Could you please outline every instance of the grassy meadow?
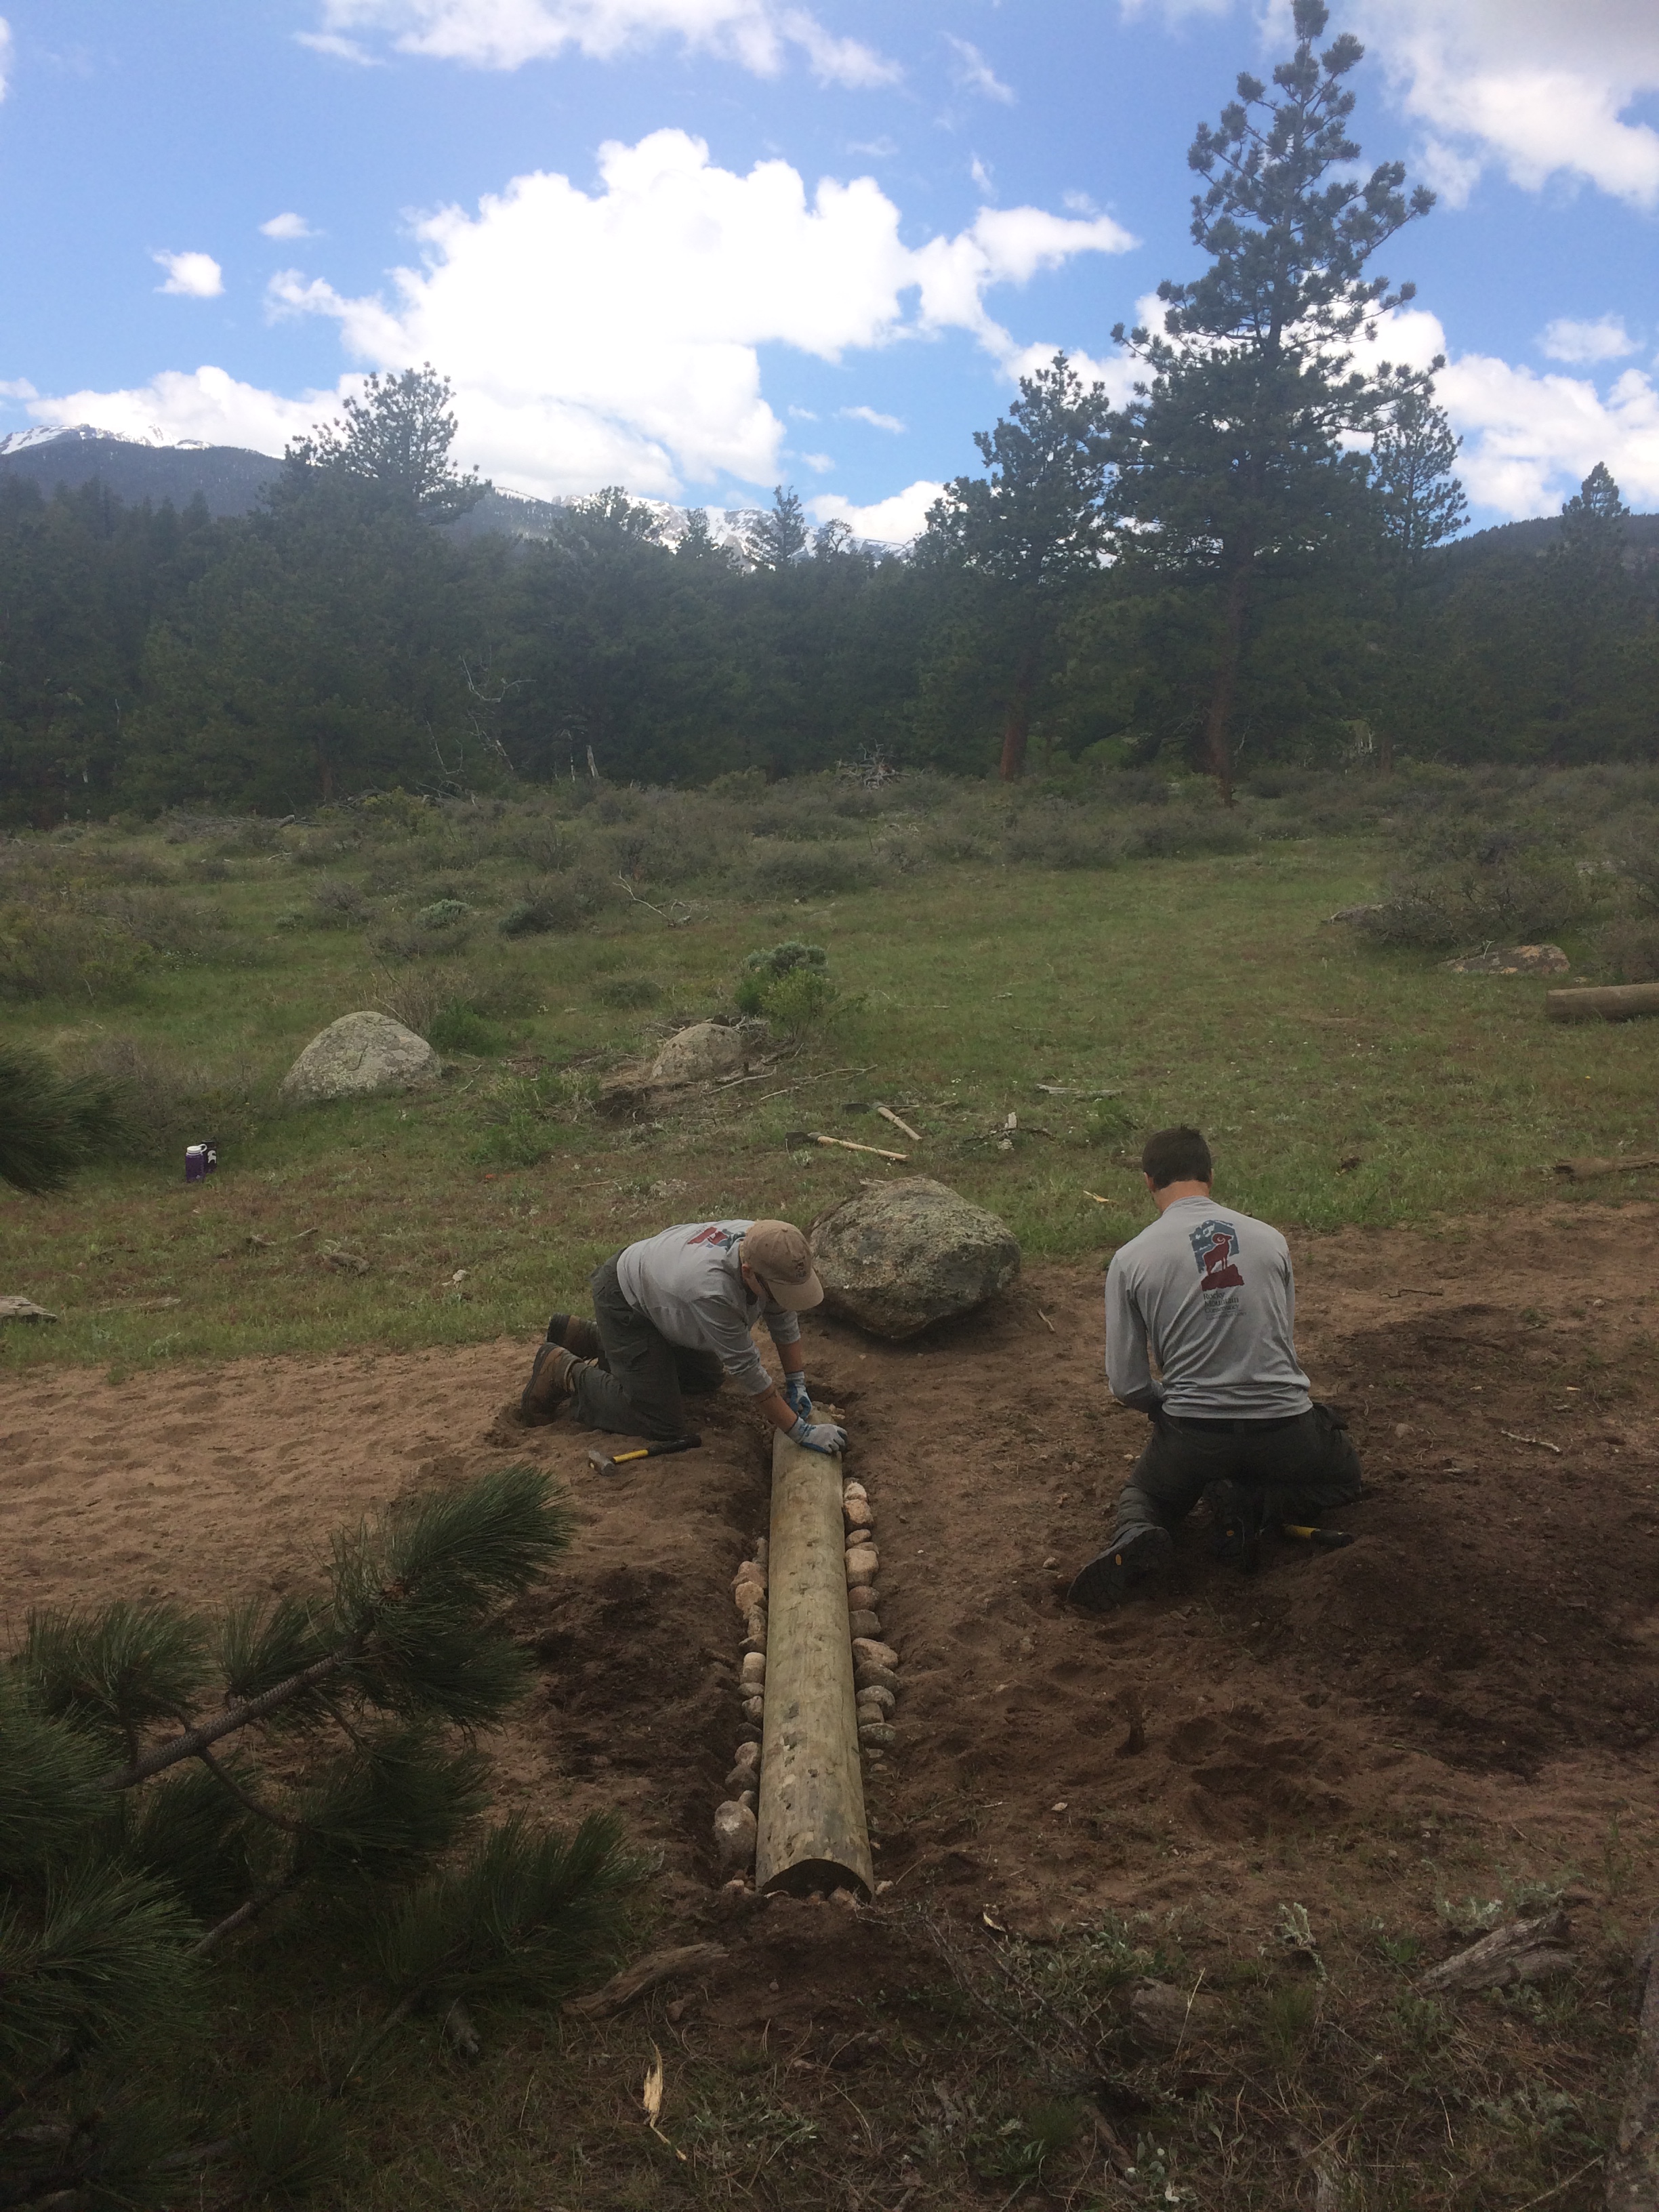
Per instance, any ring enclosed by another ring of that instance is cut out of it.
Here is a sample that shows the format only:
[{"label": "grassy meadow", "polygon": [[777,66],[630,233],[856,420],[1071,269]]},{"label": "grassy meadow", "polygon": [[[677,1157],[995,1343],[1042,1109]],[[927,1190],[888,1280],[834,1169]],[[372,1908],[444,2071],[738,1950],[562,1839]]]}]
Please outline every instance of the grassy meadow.
[{"label": "grassy meadow", "polygon": [[[1443,944],[1386,943],[1328,917],[1448,861],[1468,819],[1532,827],[1545,878],[1523,921],[1543,922],[1560,856],[1581,852],[1556,935],[1582,974],[1604,974],[1625,881],[1596,844],[1628,834],[1632,792],[1603,770],[1540,791],[1457,781],[1305,780],[1224,816],[1202,788],[1148,805],[1143,778],[1008,797],[924,777],[873,793],[830,780],[697,793],[560,793],[513,803],[374,802],[303,826],[189,820],[24,836],[0,848],[0,979],[5,1038],[124,1079],[138,1121],[128,1158],[93,1166],[56,1198],[0,1198],[0,1282],[59,1315],[56,1328],[5,1331],[0,1357],[107,1364],[459,1342],[536,1327],[618,1244],[674,1218],[730,1212],[811,1218],[872,1174],[933,1173],[1006,1218],[1030,1255],[1104,1253],[1145,1220],[1133,1157],[1148,1127],[1191,1118],[1211,1135],[1227,1197],[1288,1227],[1439,1223],[1552,1193],[1557,1157],[1653,1147],[1655,1028],[1547,1024],[1543,981],[1449,975]],[[823,945],[837,997],[775,1024],[762,1076],[632,1123],[600,1115],[598,1084],[684,1022],[729,1012],[747,954],[790,939]],[[285,1113],[276,1086],[307,1039],[342,1012],[376,1005],[400,1015],[443,1048],[444,1081],[427,1092]],[[910,1153],[905,1164],[786,1140],[807,1129]],[[204,1188],[183,1182],[184,1144],[216,1137],[221,1169]],[[923,1133],[912,1146],[871,1109],[890,1103]],[[1614,1202],[1638,1186],[1611,1181],[1576,1202]]]}]

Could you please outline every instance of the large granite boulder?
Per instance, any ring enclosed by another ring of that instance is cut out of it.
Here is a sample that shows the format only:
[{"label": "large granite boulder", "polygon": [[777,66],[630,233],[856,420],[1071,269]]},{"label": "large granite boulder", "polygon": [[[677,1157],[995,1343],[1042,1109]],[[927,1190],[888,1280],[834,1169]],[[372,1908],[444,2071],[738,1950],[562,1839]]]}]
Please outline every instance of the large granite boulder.
[{"label": "large granite boulder", "polygon": [[342,1097],[412,1088],[437,1082],[441,1072],[440,1058],[425,1039],[384,1013],[364,1011],[340,1017],[309,1042],[281,1084],[280,1097],[289,1105],[305,1105]]},{"label": "large granite boulder", "polygon": [[650,1086],[673,1087],[719,1079],[744,1073],[747,1063],[747,1041],[742,1029],[728,1024],[706,1020],[678,1031],[668,1038],[651,1064],[646,1080]]},{"label": "large granite boulder", "polygon": [[1002,1220],[933,1180],[917,1176],[889,1183],[848,1199],[814,1224],[809,1237],[825,1293],[825,1310],[883,1337],[902,1340],[945,1318],[969,1311],[1012,1286],[1020,1270],[1020,1248]]}]

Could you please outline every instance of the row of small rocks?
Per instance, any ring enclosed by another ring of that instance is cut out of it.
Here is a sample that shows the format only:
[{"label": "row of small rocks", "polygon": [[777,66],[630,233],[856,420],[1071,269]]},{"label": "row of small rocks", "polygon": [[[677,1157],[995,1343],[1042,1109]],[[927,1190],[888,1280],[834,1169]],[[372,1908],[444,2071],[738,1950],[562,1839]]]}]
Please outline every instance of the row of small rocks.
[{"label": "row of small rocks", "polygon": [[[742,1721],[732,1770],[725,1780],[726,1796],[714,1811],[714,1829],[717,1856],[726,1874],[741,1876],[752,1868],[757,1836],[757,1808],[765,1706],[768,1577],[768,1544],[763,1539],[738,1568],[732,1584],[734,1601],[744,1624],[739,1686]],[[897,1652],[883,1639],[877,1587],[880,1558],[874,1540],[874,1513],[864,1485],[848,1480],[842,1487],[846,1571],[859,1736],[861,1749],[872,1765],[880,1765],[897,1739],[892,1719],[900,1686]]]}]

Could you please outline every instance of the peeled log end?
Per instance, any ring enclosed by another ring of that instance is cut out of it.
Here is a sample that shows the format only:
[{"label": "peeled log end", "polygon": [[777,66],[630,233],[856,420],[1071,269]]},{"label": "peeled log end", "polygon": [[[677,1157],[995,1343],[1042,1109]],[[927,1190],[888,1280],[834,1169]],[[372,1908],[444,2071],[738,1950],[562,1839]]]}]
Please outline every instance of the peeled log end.
[{"label": "peeled log end", "polygon": [[1426,1972],[1417,1982],[1419,1991],[1428,1995],[1482,1990],[1546,1980],[1571,1971],[1575,1963],[1572,1954],[1562,1947],[1569,1931],[1566,1913],[1559,1911],[1533,1919],[1509,1923]]}]

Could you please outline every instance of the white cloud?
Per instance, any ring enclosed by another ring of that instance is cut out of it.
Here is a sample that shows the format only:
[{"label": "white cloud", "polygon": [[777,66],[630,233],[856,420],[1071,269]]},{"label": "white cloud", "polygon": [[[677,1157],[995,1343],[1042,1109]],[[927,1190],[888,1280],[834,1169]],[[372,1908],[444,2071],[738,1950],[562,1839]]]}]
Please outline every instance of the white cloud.
[{"label": "white cloud", "polygon": [[944,35],[955,57],[951,71],[952,82],[962,89],[971,91],[1000,103],[1013,104],[1017,97],[1012,88],[998,79],[990,64],[976,46],[966,40],[948,33]]},{"label": "white cloud", "polygon": [[905,432],[908,427],[902,419],[891,415],[880,412],[866,405],[857,405],[839,410],[841,419],[859,422],[889,433],[900,434]]},{"label": "white cloud", "polygon": [[203,299],[221,296],[224,289],[222,270],[217,261],[204,252],[171,252],[153,253],[152,258],[167,271],[167,281],[157,289],[165,294]]},{"label": "white cloud", "polygon": [[192,373],[165,371],[143,387],[111,392],[82,391],[45,398],[20,390],[31,416],[44,424],[63,427],[80,424],[165,444],[192,440],[209,444],[230,443],[275,454],[319,420],[335,414],[346,394],[362,387],[362,377],[344,377],[334,392],[313,392],[291,400],[236,380],[222,368],[205,365]]},{"label": "white cloud", "polygon": [[1553,513],[1599,461],[1606,462],[1631,504],[1647,508],[1659,503],[1659,391],[1649,376],[1632,368],[1619,375],[1604,395],[1590,380],[1534,371],[1488,356],[1468,354],[1449,366],[1439,378],[1439,394],[1466,441],[1458,467],[1472,500],[1511,516]]},{"label": "white cloud", "polygon": [[969,169],[970,179],[975,188],[986,199],[995,198],[995,189],[992,173],[976,153],[971,159]]},{"label": "white cloud", "polygon": [[366,57],[362,38],[381,33],[398,51],[497,70],[514,70],[535,60],[556,59],[571,49],[590,58],[607,60],[668,38],[736,62],[759,76],[778,75],[793,47],[803,52],[819,81],[865,89],[895,83],[902,75],[899,66],[860,41],[833,36],[806,9],[773,0],[322,0],[323,32],[302,35],[305,43],[357,59]]},{"label": "white cloud", "polygon": [[[786,426],[762,392],[761,348],[781,344],[824,361],[965,331],[1010,376],[1053,355],[1054,343],[1024,345],[990,313],[989,295],[1084,253],[1120,252],[1133,241],[1109,217],[1074,220],[1036,209],[981,210],[968,229],[912,247],[901,238],[901,211],[872,178],[822,181],[813,191],[786,161],[762,161],[744,175],[713,164],[702,143],[673,129],[600,149],[599,183],[587,191],[558,173],[522,175],[472,210],[444,209],[415,225],[420,263],[395,271],[386,295],[346,296],[322,277],[293,268],[273,276],[264,296],[272,317],[321,316],[337,322],[347,356],[365,370],[432,361],[453,380],[460,427],[458,458],[512,486],[550,495],[622,482],[637,495],[679,498],[686,483],[775,482]],[[289,399],[239,383],[217,367],[112,393],[83,392],[28,403],[35,419],[250,445],[271,453],[339,403],[332,394]]]},{"label": "white cloud", "polygon": [[823,453],[801,453],[797,456],[807,468],[817,474],[830,473],[836,466],[833,457]]},{"label": "white cloud", "polygon": [[805,501],[808,513],[818,525],[835,520],[846,522],[858,538],[897,546],[907,544],[922,532],[928,509],[945,488],[941,483],[920,479],[900,492],[883,501],[864,506],[856,506],[841,495],[819,495]]},{"label": "white cloud", "polygon": [[[1577,177],[1645,210],[1659,206],[1659,129],[1628,116],[1642,98],[1659,90],[1659,9],[1649,0],[1354,0],[1345,21],[1385,65],[1405,109],[1422,124],[1425,134],[1418,167],[1453,205],[1465,201],[1486,165],[1496,164],[1522,188],[1537,189],[1553,175]],[[1234,0],[1159,0],[1159,11],[1170,20],[1231,13]],[[1275,50],[1282,44],[1288,10],[1274,5],[1265,11]],[[1120,0],[1126,19],[1146,13],[1154,0]]]},{"label": "white cloud", "polygon": [[1623,357],[1638,350],[1638,344],[1626,330],[1621,317],[1608,314],[1591,322],[1559,318],[1548,323],[1538,343],[1547,357],[1565,362],[1590,364]]},{"label": "white cloud", "polygon": [[261,234],[269,239],[283,241],[307,240],[319,235],[301,216],[290,211],[279,214],[258,226]]},{"label": "white cloud", "polygon": [[396,299],[343,297],[325,282],[289,270],[273,278],[266,298],[274,314],[319,313],[337,319],[349,351],[374,368],[431,358],[455,380],[469,459],[525,489],[566,491],[612,480],[664,496],[723,472],[763,484],[775,477],[782,426],[761,394],[758,347],[780,343],[823,359],[953,329],[967,330],[1001,362],[1020,351],[986,306],[987,292],[1087,252],[1119,252],[1133,241],[1109,217],[1078,222],[1032,208],[981,211],[966,231],[910,249],[900,239],[900,210],[870,178],[823,181],[810,198],[799,173],[780,160],[757,164],[745,177],[713,165],[702,143],[673,129],[600,149],[600,189],[586,194],[563,175],[522,176],[471,214],[451,208],[416,226],[424,265],[395,272]]},{"label": "white cloud", "polygon": [[4,99],[8,89],[14,53],[13,35],[9,23],[5,18],[0,16],[0,101]]}]

